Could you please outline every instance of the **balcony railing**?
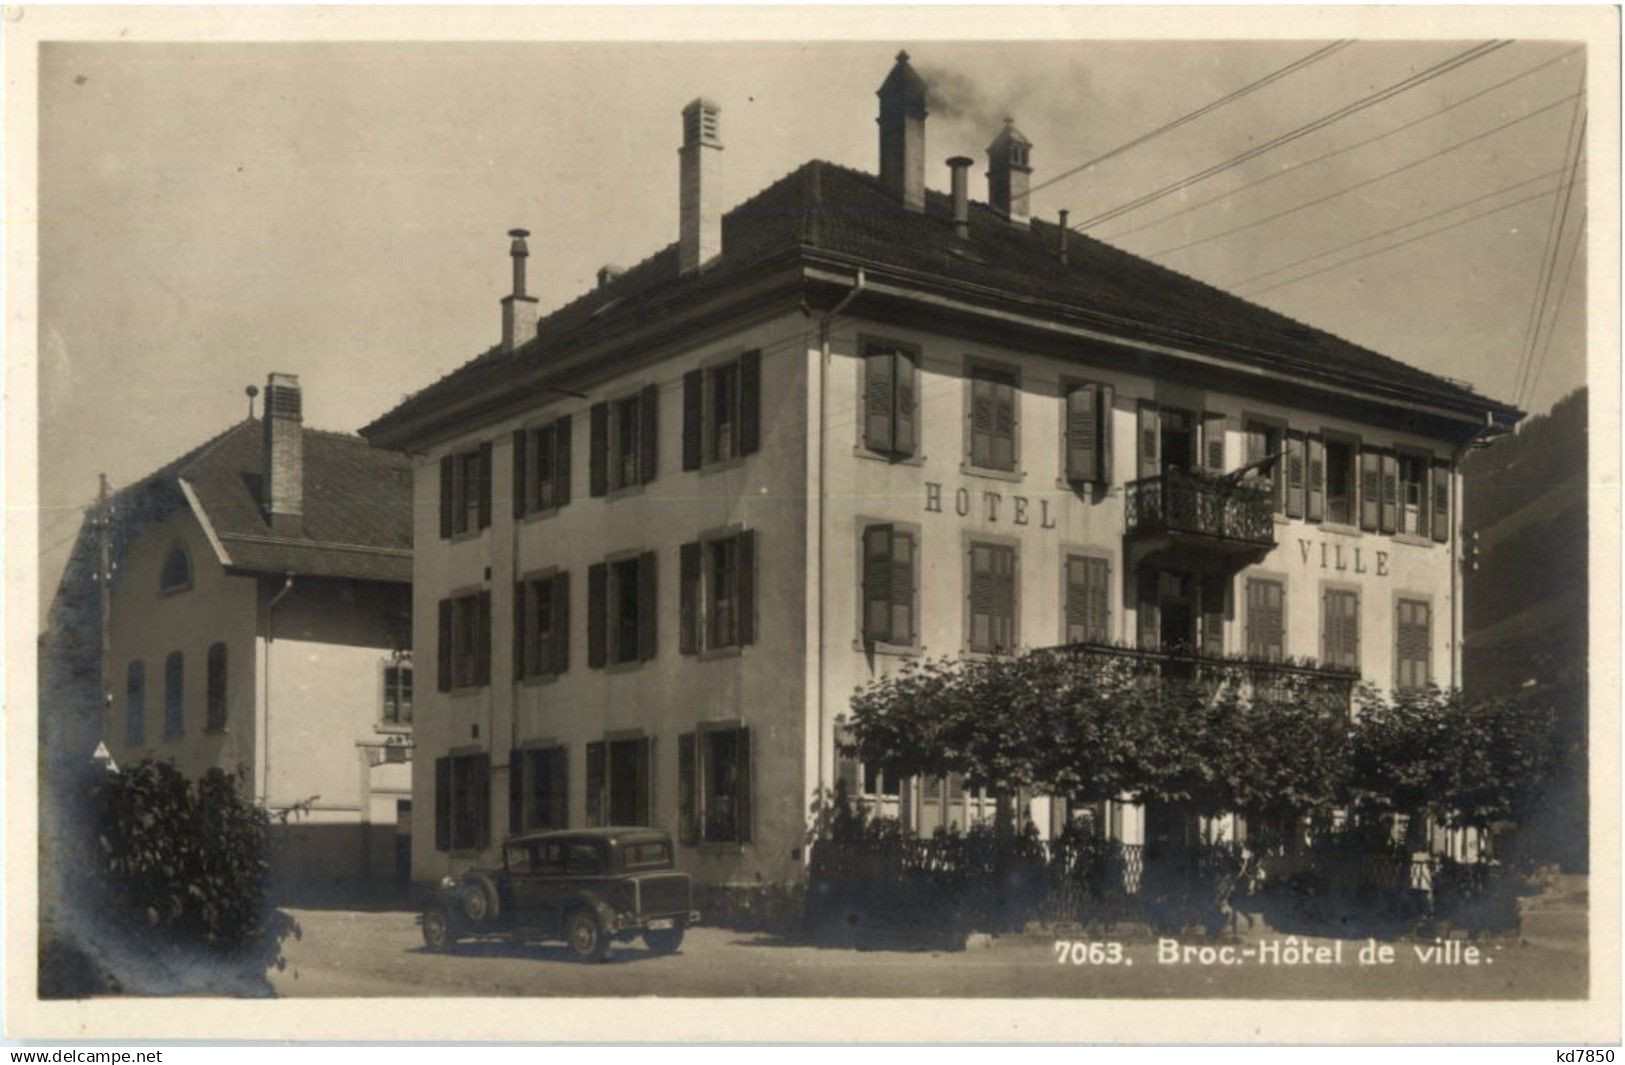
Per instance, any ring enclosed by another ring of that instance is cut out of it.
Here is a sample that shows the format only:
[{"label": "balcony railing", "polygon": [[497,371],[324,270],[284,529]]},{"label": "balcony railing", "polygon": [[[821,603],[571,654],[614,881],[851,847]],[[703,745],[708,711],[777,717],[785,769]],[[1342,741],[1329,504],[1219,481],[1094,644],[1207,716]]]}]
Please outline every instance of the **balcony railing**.
[{"label": "balcony railing", "polygon": [[1353,671],[1314,664],[1211,655],[1187,650],[1157,650],[1122,647],[1114,644],[1080,642],[1051,648],[1062,653],[1097,658],[1103,663],[1123,664],[1152,683],[1165,682],[1196,683],[1217,688],[1224,684],[1237,684],[1246,698],[1296,699],[1308,707],[1349,713],[1359,674]]},{"label": "balcony railing", "polygon": [[1136,538],[1161,536],[1204,539],[1224,548],[1269,550],[1275,546],[1273,492],[1266,486],[1231,482],[1170,467],[1164,474],[1128,482],[1126,489],[1127,536]]}]

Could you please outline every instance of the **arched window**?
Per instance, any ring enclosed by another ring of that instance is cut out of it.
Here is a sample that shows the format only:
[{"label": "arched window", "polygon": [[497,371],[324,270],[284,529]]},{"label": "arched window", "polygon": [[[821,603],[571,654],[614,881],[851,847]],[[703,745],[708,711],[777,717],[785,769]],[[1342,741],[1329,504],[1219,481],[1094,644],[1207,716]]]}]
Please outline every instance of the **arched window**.
[{"label": "arched window", "polygon": [[143,661],[137,660],[129,663],[127,670],[125,743],[133,747],[144,744],[145,687],[144,666]]},{"label": "arched window", "polygon": [[184,545],[176,544],[169,551],[164,560],[160,577],[160,591],[165,594],[184,590],[192,585],[192,568],[189,555]]},{"label": "arched window", "polygon": [[224,730],[227,720],[227,670],[228,664],[227,645],[223,642],[216,642],[209,647],[207,658],[207,695],[206,728],[210,731]]}]

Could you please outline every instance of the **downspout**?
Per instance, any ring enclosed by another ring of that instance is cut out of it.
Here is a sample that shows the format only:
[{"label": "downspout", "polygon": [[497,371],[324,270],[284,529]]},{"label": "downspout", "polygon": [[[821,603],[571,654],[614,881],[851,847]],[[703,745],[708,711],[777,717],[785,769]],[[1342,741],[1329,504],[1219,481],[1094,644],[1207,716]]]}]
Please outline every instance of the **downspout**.
[{"label": "downspout", "polygon": [[261,805],[269,805],[270,756],[271,662],[271,644],[274,638],[273,622],[274,610],[283,598],[291,592],[296,575],[291,571],[286,574],[283,586],[267,605],[266,620],[266,645],[264,669],[264,705],[262,709],[261,731],[262,735],[262,776]]},{"label": "downspout", "polygon": [[826,598],[823,594],[826,569],[826,538],[825,520],[827,489],[826,483],[828,411],[827,394],[829,367],[831,359],[831,337],[834,321],[866,288],[866,276],[863,268],[858,268],[851,288],[834,307],[821,317],[819,327],[820,338],[819,391],[819,448],[817,470],[818,490],[816,495],[817,517],[817,577],[814,587],[818,596],[816,667],[816,694],[818,709],[818,760],[817,775],[818,795],[822,796],[826,780],[825,774],[824,741],[826,735],[825,674]]},{"label": "downspout", "polygon": [[1465,506],[1464,480],[1460,471],[1460,464],[1466,452],[1479,440],[1497,431],[1492,414],[1486,412],[1484,425],[1476,429],[1457,446],[1453,454],[1450,474],[1455,505],[1450,539],[1451,612],[1452,642],[1450,665],[1450,687],[1453,691],[1459,686],[1464,654],[1464,606],[1461,600],[1464,581],[1460,573],[1461,557],[1461,544]]}]

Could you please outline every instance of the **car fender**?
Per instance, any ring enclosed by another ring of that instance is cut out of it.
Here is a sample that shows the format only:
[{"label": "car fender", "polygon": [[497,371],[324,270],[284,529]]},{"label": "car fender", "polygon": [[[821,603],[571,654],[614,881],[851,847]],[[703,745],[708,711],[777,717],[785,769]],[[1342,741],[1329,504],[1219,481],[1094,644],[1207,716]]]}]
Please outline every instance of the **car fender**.
[{"label": "car fender", "polygon": [[583,889],[575,892],[564,908],[565,912],[584,906],[592,910],[605,928],[614,928],[616,916],[614,911],[597,891]]},{"label": "car fender", "polygon": [[463,883],[458,890],[459,895],[471,887],[478,889],[485,895],[488,908],[484,923],[494,923],[501,917],[502,907],[500,896],[493,881],[482,872],[471,871],[463,876]]}]

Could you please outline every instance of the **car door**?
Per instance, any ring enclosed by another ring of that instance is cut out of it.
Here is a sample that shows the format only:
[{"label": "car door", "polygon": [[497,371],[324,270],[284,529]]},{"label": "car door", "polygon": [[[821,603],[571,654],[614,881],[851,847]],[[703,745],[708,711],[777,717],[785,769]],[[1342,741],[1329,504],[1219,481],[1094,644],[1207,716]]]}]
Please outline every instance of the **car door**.
[{"label": "car door", "polygon": [[525,927],[535,927],[539,922],[538,910],[544,881],[540,867],[539,856],[540,844],[509,845],[506,856],[509,888],[512,898],[511,904],[513,908],[511,918],[514,924]]},{"label": "car door", "polygon": [[538,844],[534,883],[534,910],[530,918],[535,925],[556,934],[562,927],[562,914],[572,892],[566,876],[567,843],[557,839]]}]

